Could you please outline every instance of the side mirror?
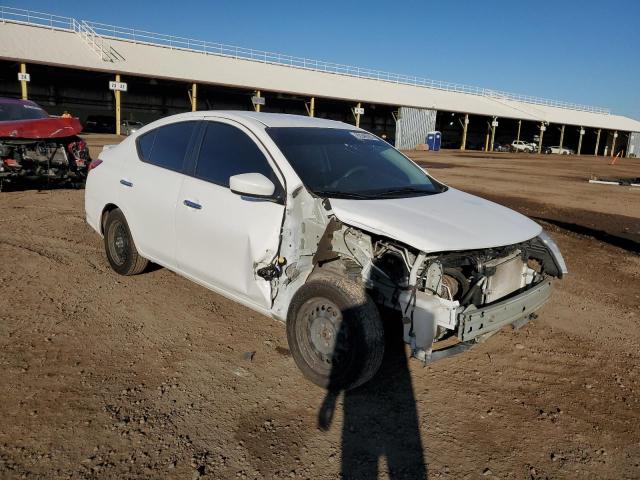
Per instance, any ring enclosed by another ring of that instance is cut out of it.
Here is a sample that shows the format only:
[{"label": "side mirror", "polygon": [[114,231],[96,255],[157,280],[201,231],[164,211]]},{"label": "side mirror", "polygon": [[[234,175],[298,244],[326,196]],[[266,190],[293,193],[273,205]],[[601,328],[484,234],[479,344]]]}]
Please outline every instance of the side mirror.
[{"label": "side mirror", "polygon": [[233,193],[252,197],[265,198],[270,198],[274,194],[275,188],[273,182],[263,175],[259,173],[245,173],[232,176],[229,179],[230,188]]}]

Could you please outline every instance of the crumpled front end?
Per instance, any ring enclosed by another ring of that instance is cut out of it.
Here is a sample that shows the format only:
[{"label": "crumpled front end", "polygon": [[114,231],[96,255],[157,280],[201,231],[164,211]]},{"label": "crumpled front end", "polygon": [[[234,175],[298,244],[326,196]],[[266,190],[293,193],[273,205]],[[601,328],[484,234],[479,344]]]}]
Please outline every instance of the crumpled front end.
[{"label": "crumpled front end", "polygon": [[505,325],[522,326],[547,301],[551,292],[551,279],[566,274],[566,266],[556,245],[546,233],[516,244],[491,248],[433,253],[422,252],[397,240],[346,224],[335,215],[330,200],[314,198],[299,188],[288,206],[284,224],[280,257],[283,266],[273,265],[278,274],[271,279],[274,302],[272,312],[278,318],[284,319],[289,302],[297,289],[316,271],[328,271],[360,282],[379,306],[395,309],[402,313],[404,325],[404,339],[411,346],[413,355],[425,361],[443,357],[443,346],[452,347],[447,351],[460,351],[492,334]]},{"label": "crumpled front end", "polygon": [[[414,356],[426,361],[442,357],[444,349],[454,348],[450,351],[455,352],[472,343],[481,341],[508,324],[518,328],[534,317],[535,312],[543,306],[551,295],[551,277],[560,277],[567,272],[565,263],[556,247],[556,254],[547,246],[550,239],[544,234],[529,241],[505,247],[437,255],[417,254],[409,270],[405,288],[398,294],[398,303],[403,315],[405,341],[411,345]],[[440,352],[433,357],[433,351]]]}]

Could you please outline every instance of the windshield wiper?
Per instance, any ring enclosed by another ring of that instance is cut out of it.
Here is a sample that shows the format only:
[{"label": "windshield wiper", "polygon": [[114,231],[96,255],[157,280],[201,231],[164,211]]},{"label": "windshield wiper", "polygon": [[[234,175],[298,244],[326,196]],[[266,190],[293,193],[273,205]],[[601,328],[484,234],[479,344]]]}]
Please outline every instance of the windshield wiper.
[{"label": "windshield wiper", "polygon": [[360,199],[370,199],[375,197],[373,196],[360,194],[351,192],[331,191],[320,191],[316,190],[312,192],[318,196],[325,197],[341,198]]},{"label": "windshield wiper", "polygon": [[391,189],[375,194],[375,197],[382,197],[393,196],[401,194],[420,194],[431,195],[439,192],[422,189],[424,188],[408,187],[400,187],[402,188]]}]

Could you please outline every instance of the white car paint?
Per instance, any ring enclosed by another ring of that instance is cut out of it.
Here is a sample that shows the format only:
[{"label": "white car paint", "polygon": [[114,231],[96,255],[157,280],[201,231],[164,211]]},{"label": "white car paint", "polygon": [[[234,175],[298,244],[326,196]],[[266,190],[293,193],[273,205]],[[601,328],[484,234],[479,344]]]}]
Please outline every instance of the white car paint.
[{"label": "white car paint", "polygon": [[[331,234],[338,239],[332,248],[361,265],[363,278],[372,268],[372,235],[378,235],[415,249],[409,287],[415,288],[418,270],[430,253],[485,249],[517,244],[541,235],[542,229],[535,222],[502,206],[451,188],[432,195],[370,200],[331,198],[326,203],[309,191],[266,131],[267,127],[301,127],[357,130],[353,126],[329,120],[291,115],[244,112],[211,111],[180,114],[147,125],[115,146],[106,147],[98,158],[103,162],[89,173],[85,190],[86,221],[101,235],[103,213],[113,206],[122,210],[140,255],[259,312],[284,321],[293,295],[304,283],[313,270],[319,241],[327,232],[334,217],[345,225]],[[257,173],[244,173],[231,178],[229,188],[140,161],[136,145],[136,138],[157,127],[185,120],[210,121],[229,124],[243,131],[262,152],[274,173],[283,200],[259,198],[275,189],[272,181]],[[432,293],[420,291],[420,305],[437,305],[443,312],[439,321],[428,311],[423,312],[424,328],[433,334],[422,343],[411,340],[414,351],[429,352],[437,324],[452,329],[459,313],[458,303],[438,297],[426,299]],[[259,275],[260,268],[286,266],[277,281],[267,280]],[[562,257],[549,238],[547,242],[556,257]],[[531,279],[535,273],[524,265],[524,270]],[[242,192],[259,193],[253,198]]]},{"label": "white car paint", "polygon": [[562,149],[558,146],[553,146],[549,147],[549,152],[552,154],[559,154],[568,155],[573,154],[573,151],[567,148],[563,147]]},{"label": "white car paint", "polygon": [[531,144],[527,142],[521,140],[519,141],[513,141],[511,145],[512,150],[519,152],[528,152],[530,153],[534,151],[534,146]]},{"label": "white car paint", "polygon": [[406,198],[375,200],[356,200],[332,199],[331,204],[336,215],[343,222],[370,232],[395,239],[427,253],[488,248],[513,244],[528,240],[540,234],[542,230],[540,226],[523,215],[497,204],[452,188],[445,192],[433,195]]},{"label": "white car paint", "polygon": [[[286,126],[356,129],[340,122],[302,116],[249,112],[205,111],[174,115],[146,125],[117,145],[104,150],[99,158],[105,162],[88,176],[85,192],[86,221],[101,234],[102,210],[109,204],[117,205],[125,214],[138,250],[143,256],[247,305],[265,312],[271,310],[271,290],[269,284],[256,278],[253,267],[277,252],[284,207],[270,202],[248,202],[228,189],[142,162],[137,155],[135,139],[149,130],[178,121],[207,119],[234,124],[253,137],[287,187],[287,204],[292,193],[304,185],[264,129]],[[538,225],[518,213],[483,199],[449,188],[446,192],[434,195],[400,199],[362,200],[330,199],[335,215],[345,223],[369,232],[381,234],[427,252],[475,249],[515,243],[535,237],[542,230]],[[182,204],[186,199],[201,204],[204,208],[195,211]]]}]

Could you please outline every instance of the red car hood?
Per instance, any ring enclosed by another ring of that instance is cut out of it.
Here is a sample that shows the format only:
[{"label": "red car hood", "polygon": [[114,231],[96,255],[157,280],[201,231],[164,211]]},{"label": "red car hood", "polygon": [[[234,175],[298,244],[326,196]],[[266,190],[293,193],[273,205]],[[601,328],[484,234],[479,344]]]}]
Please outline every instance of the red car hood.
[{"label": "red car hood", "polygon": [[75,135],[81,132],[83,127],[77,118],[53,118],[47,118],[30,120],[8,121],[0,121],[0,137],[7,137],[29,139],[61,138]]}]

